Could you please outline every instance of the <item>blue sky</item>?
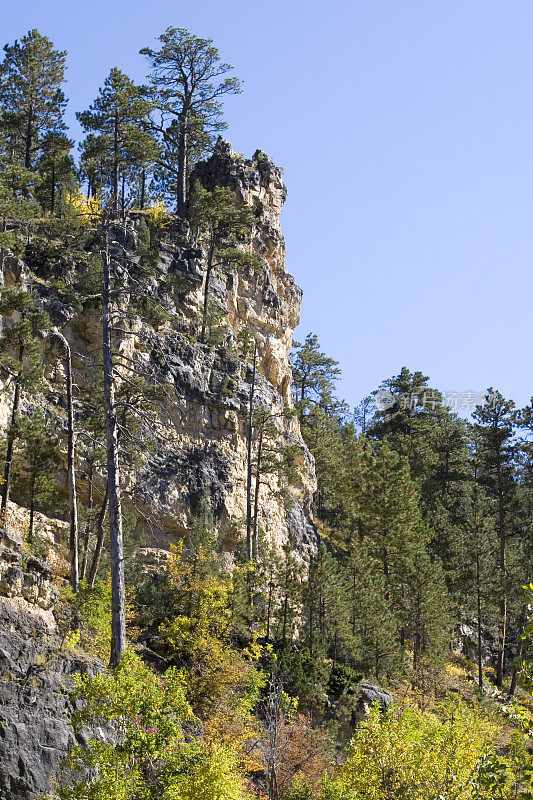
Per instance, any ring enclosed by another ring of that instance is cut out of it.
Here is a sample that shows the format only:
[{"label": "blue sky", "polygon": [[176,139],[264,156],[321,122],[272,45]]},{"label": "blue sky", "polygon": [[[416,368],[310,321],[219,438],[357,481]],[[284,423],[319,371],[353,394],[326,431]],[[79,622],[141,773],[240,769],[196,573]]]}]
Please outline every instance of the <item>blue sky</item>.
[{"label": "blue sky", "polygon": [[34,26],[69,53],[67,94],[70,98],[69,117],[89,104],[113,65],[140,79],[145,75],[145,62],[138,52],[171,24],[211,38],[244,82],[244,94],[226,101],[227,135],[236,150],[250,156],[257,147],[266,150],[284,170],[289,193],[283,217],[288,267],[304,290],[302,321],[297,336],[316,331],[325,350],[339,361],[344,373],[339,392],[353,405],[403,365],[425,371],[442,391],[480,391],[492,384],[523,406],[533,393],[533,375],[530,368],[533,268],[533,10],[532,0],[351,0],[246,0],[179,2],[125,0],[81,2],[23,0],[3,8],[1,38],[10,42]]}]

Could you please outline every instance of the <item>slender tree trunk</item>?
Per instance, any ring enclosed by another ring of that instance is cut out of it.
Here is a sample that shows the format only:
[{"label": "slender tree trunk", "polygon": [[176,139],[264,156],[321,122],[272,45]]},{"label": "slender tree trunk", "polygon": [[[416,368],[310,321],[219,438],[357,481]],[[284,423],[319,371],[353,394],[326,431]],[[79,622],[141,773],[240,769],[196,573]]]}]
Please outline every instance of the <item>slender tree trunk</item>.
[{"label": "slender tree trunk", "polygon": [[78,553],[78,520],[75,463],[75,449],[76,445],[73,400],[73,385],[71,351],[68,342],[64,339],[66,350],[66,358],[65,362],[66,368],[67,400],[68,435],[68,452],[67,457],[70,518],[70,544],[71,566],[71,584],[73,591],[77,593],[79,586]]},{"label": "slender tree trunk", "polygon": [[121,206],[122,216],[124,216],[125,210],[125,173],[123,170],[122,175],[122,180],[121,201]]},{"label": "slender tree trunk", "polygon": [[211,239],[209,248],[205,280],[202,317],[202,325],[201,329],[200,340],[204,343],[207,324],[208,310],[209,288],[210,278],[213,267],[213,262],[216,237],[216,233],[213,227],[211,234]]},{"label": "slender tree trunk", "polygon": [[501,460],[498,459],[497,475],[498,485],[498,520],[500,548],[500,557],[499,561],[501,586],[500,603],[500,628],[497,665],[497,686],[501,689],[503,685],[505,662],[506,629],[507,623],[506,568],[506,541],[505,518],[505,511],[503,501],[503,484],[501,470]]},{"label": "slender tree trunk", "polygon": [[119,151],[118,142],[118,112],[115,112],[114,123],[114,134],[113,167],[113,210],[118,213],[119,203],[119,158],[118,149]]},{"label": "slender tree trunk", "polygon": [[[0,514],[6,527],[7,527],[7,510],[9,499],[11,485],[13,456],[15,437],[15,424],[20,402],[21,388],[20,375],[15,384],[10,426],[7,435],[7,443],[5,464],[4,471],[4,481],[2,489],[2,498],[0,510]],[[24,357],[24,346],[19,347],[19,361],[21,364]]]},{"label": "slender tree trunk", "polygon": [[30,515],[28,529],[28,541],[33,542],[34,527],[35,505],[35,483],[37,464],[36,465],[37,458],[35,454],[34,454],[32,462],[31,489],[30,487]]},{"label": "slender tree trunk", "polygon": [[252,461],[253,405],[255,389],[257,350],[257,344],[254,340],[253,364],[252,369],[252,380],[250,388],[247,439],[247,475],[246,498],[247,509],[246,520],[246,537],[247,559],[252,560],[252,501],[251,497],[252,491]]},{"label": "slender tree trunk", "polygon": [[106,483],[106,487],[102,503],[96,524],[97,535],[97,539],[88,579],[88,585],[93,588],[94,585],[103,548],[105,537],[104,521],[108,502],[108,483]]},{"label": "slender tree trunk", "polygon": [[258,443],[256,466],[256,474],[254,500],[253,527],[253,556],[256,561],[258,559],[259,547],[258,510],[259,512],[259,498],[261,483],[261,463],[262,455],[263,433],[263,429],[261,426]]},{"label": "slender tree trunk", "polygon": [[483,674],[482,651],[482,635],[481,612],[481,591],[480,568],[480,560],[479,551],[476,554],[476,583],[477,605],[477,653],[478,675],[478,682],[480,690],[482,690],[483,684]]},{"label": "slender tree trunk", "polygon": [[144,209],[145,199],[146,175],[146,171],[143,167],[141,174],[141,183],[140,206],[141,211]]},{"label": "slender tree trunk", "polygon": [[80,570],[80,580],[84,579],[86,574],[87,568],[89,542],[92,523],[92,516],[94,504],[93,491],[94,469],[94,463],[91,461],[88,482],[88,490],[87,503],[88,515],[84,529],[83,546],[83,552]]},{"label": "slender tree trunk", "polygon": [[76,443],[73,398],[72,362],[70,345],[63,334],[54,329],[53,334],[61,343],[65,353],[66,400],[67,408],[67,428],[68,432],[67,455],[67,478],[69,497],[70,530],[69,537],[70,561],[70,580],[73,591],[77,593],[79,586],[78,543],[78,522],[75,462],[75,453]]},{"label": "slender tree trunk", "polygon": [[300,389],[300,409],[298,417],[300,427],[303,423],[304,417],[304,402],[305,398],[306,380],[303,376]]},{"label": "slender tree trunk", "polygon": [[[28,112],[25,140],[25,167],[27,170],[31,170],[31,151],[32,141],[33,109],[31,106]],[[27,192],[27,189],[24,191]]]},{"label": "slender tree trunk", "polygon": [[268,599],[267,604],[267,609],[266,632],[266,641],[268,642],[270,638],[270,629],[272,608],[273,596],[274,583],[273,576],[273,572],[272,570],[269,579]]},{"label": "slender tree trunk", "polygon": [[[510,687],[509,692],[509,697],[514,697],[516,690],[518,675],[520,667],[520,663],[524,648],[524,639],[520,638],[518,643],[517,652],[513,663],[513,667]],[[527,605],[522,607],[520,617],[519,628],[522,634],[527,618],[527,612],[528,610]]]},{"label": "slender tree trunk", "polygon": [[115,393],[111,335],[111,302],[110,297],[111,285],[110,262],[107,237],[105,229],[102,255],[104,276],[103,299],[103,312],[102,316],[103,332],[104,401],[105,409],[109,510],[111,558],[112,631],[111,644],[110,667],[117,667],[126,645],[124,556],[123,551],[122,521],[116,413],[115,406]]},{"label": "slender tree trunk", "polygon": [[55,162],[52,158],[51,184],[51,188],[50,207],[51,214],[54,215],[55,209],[55,191],[56,177]]},{"label": "slender tree trunk", "polygon": [[187,210],[187,114],[185,111],[180,122],[180,129],[178,141],[178,161],[177,184],[177,213],[181,218],[185,218]]}]

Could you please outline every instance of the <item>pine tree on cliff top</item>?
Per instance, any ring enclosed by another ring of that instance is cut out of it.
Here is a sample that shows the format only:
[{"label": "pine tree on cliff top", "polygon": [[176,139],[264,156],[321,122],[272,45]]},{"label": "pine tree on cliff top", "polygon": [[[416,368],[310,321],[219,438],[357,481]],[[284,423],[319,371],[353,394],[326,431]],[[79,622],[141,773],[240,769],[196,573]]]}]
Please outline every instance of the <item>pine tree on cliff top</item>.
[{"label": "pine tree on cliff top", "polygon": [[227,127],[221,119],[223,95],[240,93],[240,81],[234,76],[229,75],[233,68],[228,64],[221,62],[219,54],[211,39],[202,39],[181,28],[169,27],[158,39],[161,45],[160,49],[143,48],[140,52],[148,57],[152,70],[151,79],[151,95],[158,112],[158,119],[152,114],[152,125],[164,144],[163,153],[177,153],[175,158],[166,158],[159,164],[174,174],[177,187],[177,214],[185,217],[187,204],[188,161],[192,150],[209,146],[212,142],[212,134]]},{"label": "pine tree on cliff top", "polygon": [[142,96],[142,90],[132,82],[130,78],[117,68],[113,68],[100,91],[98,96],[87,111],[78,112],[76,116],[86,132],[90,135],[97,134],[97,139],[91,138],[92,143],[99,142],[101,156],[107,164],[107,169],[104,175],[109,176],[111,195],[111,207],[116,213],[119,209],[120,179],[128,165],[141,162],[155,154],[155,147],[153,139],[143,126],[151,107],[150,103]]},{"label": "pine tree on cliff top", "polygon": [[199,237],[206,241],[207,255],[203,297],[203,304],[200,340],[205,341],[211,273],[216,267],[223,266],[236,268],[257,267],[261,264],[255,254],[238,246],[244,244],[252,232],[255,219],[252,209],[247,206],[239,207],[234,192],[229,188],[218,186],[211,190],[205,189],[197,181],[191,201],[191,222]]}]

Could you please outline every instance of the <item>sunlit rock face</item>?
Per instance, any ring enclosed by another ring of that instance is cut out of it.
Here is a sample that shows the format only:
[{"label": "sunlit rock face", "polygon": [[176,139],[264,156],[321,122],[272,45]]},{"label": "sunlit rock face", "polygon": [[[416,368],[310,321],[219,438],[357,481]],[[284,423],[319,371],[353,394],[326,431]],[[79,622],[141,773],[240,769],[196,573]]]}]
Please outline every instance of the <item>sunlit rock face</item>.
[{"label": "sunlit rock face", "polygon": [[[285,246],[278,219],[287,195],[281,172],[267,155],[258,150],[250,160],[235,154],[228,143],[220,138],[211,159],[198,165],[190,179],[210,188],[220,184],[234,191],[239,203],[253,208],[256,220],[251,238],[239,245],[252,250],[261,259],[262,269],[215,269],[210,279],[210,293],[220,309],[223,338],[217,346],[202,344],[198,339],[207,253],[202,243],[192,249],[187,224],[174,222],[161,231],[156,276],[149,281],[148,292],[169,311],[167,321],[149,326],[133,313],[129,318],[129,333],[119,333],[117,348],[144,375],[159,380],[165,387],[158,428],[151,432],[142,423],[137,435],[138,463],[123,472],[124,501],[135,513],[137,531],[150,549],[166,548],[190,527],[202,504],[209,503],[226,552],[231,556],[245,535],[247,451],[247,422],[252,374],[251,357],[244,358],[238,342],[242,329],[248,325],[257,344],[257,369],[253,407],[265,406],[272,412],[278,432],[277,442],[291,447],[294,469],[288,483],[271,474],[259,490],[259,526],[266,540],[279,549],[288,541],[304,565],[317,546],[317,534],[309,513],[316,484],[313,460],[302,439],[297,418],[281,412],[292,408],[289,354],[293,332],[299,320],[302,293],[285,267]],[[82,388],[96,378],[101,360],[101,323],[98,302],[75,315],[43,291],[38,300],[71,343],[76,383]],[[139,265],[138,236],[141,214],[132,214],[126,221],[112,225],[111,255],[121,288],[120,305],[129,312],[138,302],[138,290],[129,277]],[[60,418],[64,413],[64,372],[60,353],[47,344],[45,368],[46,388],[38,404],[49,405]],[[4,256],[3,285],[24,285],[25,262]],[[5,391],[0,406],[0,422],[8,417],[10,393]],[[79,493],[84,494],[83,467],[81,463]],[[82,424],[84,412],[80,403],[75,410]],[[103,475],[96,478],[103,487]],[[32,405],[25,399],[22,408]]]}]

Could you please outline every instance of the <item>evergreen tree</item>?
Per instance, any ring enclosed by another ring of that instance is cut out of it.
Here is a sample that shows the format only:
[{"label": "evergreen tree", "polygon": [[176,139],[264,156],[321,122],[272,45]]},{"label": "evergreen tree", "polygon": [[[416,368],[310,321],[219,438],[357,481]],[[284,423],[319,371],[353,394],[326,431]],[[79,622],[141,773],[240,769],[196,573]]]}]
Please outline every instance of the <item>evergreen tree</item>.
[{"label": "evergreen tree", "polygon": [[[96,151],[104,161],[106,169],[101,176],[103,182],[111,181],[111,206],[116,213],[119,209],[120,179],[125,177],[127,167],[133,164],[145,163],[155,152],[154,140],[143,126],[151,107],[149,102],[144,98],[140,87],[135,86],[131,79],[115,67],[111,71],[97,97],[89,109],[76,115],[84,130],[94,135],[84,147],[84,155],[94,159]],[[91,166],[86,166],[86,173],[92,177]],[[125,200],[123,187],[122,196],[123,207]]]},{"label": "evergreen tree", "polygon": [[484,405],[477,406],[473,415],[477,437],[477,456],[479,463],[478,479],[488,495],[495,500],[495,526],[499,541],[499,552],[498,561],[499,577],[500,629],[498,649],[497,684],[500,689],[503,684],[508,617],[507,541],[509,534],[509,514],[515,493],[514,470],[515,447],[514,436],[516,424],[515,406],[513,402],[505,399],[498,391],[491,388],[486,392]]},{"label": "evergreen tree", "polygon": [[443,662],[445,649],[450,637],[447,593],[441,566],[438,560],[431,559],[426,550],[420,548],[414,555],[409,564],[406,579],[403,614],[406,634],[413,644],[413,662],[414,682],[417,687],[423,686],[435,668]]},{"label": "evergreen tree", "polygon": [[221,119],[223,95],[240,93],[240,81],[229,74],[233,67],[220,61],[219,53],[210,39],[202,39],[191,34],[186,29],[170,27],[158,39],[161,45],[160,49],[142,48],[141,53],[147,56],[152,70],[151,79],[151,96],[159,114],[159,120],[152,116],[152,124],[164,143],[160,166],[174,176],[177,192],[177,213],[182,217],[186,214],[187,198],[188,164],[193,151],[204,150],[215,132],[222,130],[225,126]]},{"label": "evergreen tree", "polygon": [[5,158],[0,158],[0,217],[2,221],[2,230],[0,234],[0,246],[4,246],[14,252],[23,252],[25,243],[21,235],[13,232],[6,231],[8,219],[18,222],[18,227],[22,227],[20,223],[25,223],[29,226],[30,222],[40,214],[40,208],[34,197],[30,196],[39,181],[37,175],[16,164],[8,164]]},{"label": "evergreen tree", "polygon": [[352,613],[351,614],[353,636],[358,646],[356,666],[366,674],[373,674],[378,680],[384,675],[389,676],[397,671],[399,661],[398,642],[398,620],[387,597],[386,579],[382,571],[380,562],[369,554],[364,542],[360,542],[350,553],[347,564],[350,575]]},{"label": "evergreen tree", "polygon": [[311,404],[320,402],[322,398],[332,392],[340,372],[337,361],[327,356],[321,351],[317,335],[309,333],[303,344],[293,341],[293,350],[291,356],[291,361],[293,376],[294,397],[298,411],[300,423],[302,423],[309,412]]},{"label": "evergreen tree", "polygon": [[0,312],[5,316],[4,327],[0,340],[0,373],[7,384],[12,384],[14,388],[10,419],[7,434],[6,453],[2,491],[1,512],[5,522],[11,487],[14,444],[17,436],[17,422],[22,392],[31,392],[37,390],[42,377],[42,345],[39,333],[49,325],[47,315],[37,310],[32,297],[27,291],[12,289],[3,289],[0,299]]},{"label": "evergreen tree", "polygon": [[37,164],[37,168],[41,181],[36,191],[36,196],[42,208],[47,209],[54,215],[58,209],[58,199],[60,208],[64,192],[75,189],[75,176],[74,163],[71,153],[73,142],[65,134],[52,131],[43,138],[43,151]]},{"label": "evergreen tree", "polygon": [[332,659],[333,669],[339,660],[346,662],[355,658],[355,644],[347,578],[337,560],[322,544],[316,556],[311,559],[308,579],[303,588],[304,607],[303,612],[306,629],[306,642],[311,658],[318,658],[321,653],[325,653]]},{"label": "evergreen tree", "polygon": [[61,134],[64,130],[63,114],[66,102],[61,86],[64,79],[66,52],[55,50],[50,40],[34,29],[13,44],[4,46],[4,59],[0,65],[0,126],[7,136],[9,160],[23,166],[27,170],[31,170],[38,156],[42,153],[48,135],[52,133]]},{"label": "evergreen tree", "polygon": [[14,484],[16,495],[24,500],[30,511],[28,527],[28,541],[33,541],[36,506],[54,507],[56,511],[60,503],[56,473],[59,466],[59,458],[57,454],[58,439],[41,409],[36,409],[31,416],[21,416],[17,422],[17,435],[18,455],[14,463]]},{"label": "evergreen tree", "polygon": [[471,486],[465,502],[464,524],[456,528],[456,545],[450,559],[454,577],[453,587],[455,601],[473,613],[476,619],[478,684],[481,689],[483,684],[482,635],[483,626],[492,623],[496,617],[494,613],[496,606],[494,600],[498,595],[498,582],[495,578],[494,568],[495,556],[498,546],[494,528],[494,500],[485,496],[483,488],[475,481]]},{"label": "evergreen tree", "polygon": [[[259,549],[259,514],[261,487],[265,486],[272,496],[279,496],[289,504],[290,500],[287,496],[287,485],[297,477],[293,465],[293,448],[283,442],[281,433],[275,423],[290,416],[290,412],[273,413],[262,405],[254,410],[252,417],[252,430],[255,443],[255,452],[252,458],[252,471],[254,475],[253,504],[253,556],[257,560]],[[275,480],[275,486],[270,482]]]},{"label": "evergreen tree", "polygon": [[205,340],[207,322],[210,281],[212,271],[220,266],[238,268],[258,268],[260,263],[254,252],[246,252],[238,246],[251,234],[255,218],[252,209],[248,207],[239,208],[233,191],[225,187],[218,186],[211,190],[205,189],[197,182],[194,189],[194,194],[191,200],[191,221],[197,232],[204,239],[207,250],[207,255],[200,340]]}]

